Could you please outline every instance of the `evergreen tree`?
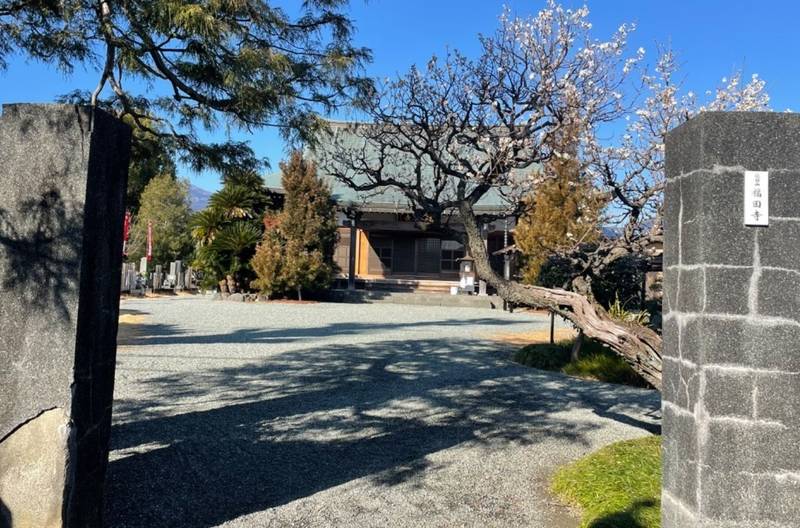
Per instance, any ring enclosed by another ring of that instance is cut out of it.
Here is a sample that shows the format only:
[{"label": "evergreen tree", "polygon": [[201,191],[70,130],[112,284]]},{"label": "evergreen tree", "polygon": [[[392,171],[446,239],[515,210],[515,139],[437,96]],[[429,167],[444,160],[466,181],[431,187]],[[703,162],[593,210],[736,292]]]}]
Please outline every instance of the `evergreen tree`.
[{"label": "evergreen tree", "polygon": [[167,141],[162,138],[146,132],[135,127],[131,119],[126,119],[127,124],[132,125],[135,137],[132,142],[131,151],[131,158],[129,167],[126,200],[126,208],[134,213],[138,212],[140,206],[141,196],[148,183],[158,175],[168,175],[176,179],[176,168],[174,158],[174,154]]},{"label": "evergreen tree", "polygon": [[189,205],[189,181],[178,181],[170,174],[161,174],[151,179],[141,194],[141,205],[132,227],[129,248],[129,257],[135,261],[145,256],[148,222],[152,224],[153,240],[153,264],[162,264],[189,257],[194,249],[189,227],[191,213]]},{"label": "evergreen tree", "polygon": [[174,151],[195,168],[229,169],[235,167],[255,167],[259,164],[248,144],[233,140],[213,144],[203,140],[201,132],[226,127],[244,129],[274,126],[287,138],[308,140],[321,124],[317,111],[330,111],[366,97],[373,83],[363,77],[363,65],[370,60],[369,50],[352,46],[353,22],[345,15],[347,0],[307,0],[285,10],[272,0],[41,0],[0,0],[0,71],[6,67],[9,56],[17,55],[50,65],[69,75],[76,67],[94,74],[92,82],[67,96],[73,102],[80,101],[108,109],[134,126],[134,141],[147,140],[148,136],[163,138]]},{"label": "evergreen tree", "polygon": [[574,154],[574,149],[567,149],[567,153],[563,153],[549,161],[545,170],[546,177],[537,186],[528,203],[528,209],[518,222],[514,237],[524,259],[523,274],[523,281],[530,284],[538,283],[539,274],[543,264],[553,255],[581,244],[596,242],[600,236],[600,216],[602,204],[599,194],[588,178],[581,174],[580,165]]},{"label": "evergreen tree", "polygon": [[263,240],[257,248],[251,264],[257,276],[251,285],[265,295],[270,296],[286,291],[287,287],[283,271],[284,255],[284,242],[275,228],[277,224],[277,218],[273,216],[272,221],[264,220],[267,227]]},{"label": "evergreen tree", "polygon": [[322,289],[329,285],[333,274],[332,256],[336,233],[335,211],[329,187],[318,175],[314,164],[305,160],[300,152],[294,152],[289,161],[281,164],[283,186],[285,193],[284,210],[276,217],[265,217],[267,232],[265,239],[259,247],[253,260],[253,266],[258,276],[253,285],[268,295],[290,291],[297,292],[298,299],[302,299],[302,292]]},{"label": "evergreen tree", "polygon": [[305,160],[300,152],[294,152],[289,161],[281,164],[282,178],[282,186],[285,192],[284,206],[280,219],[280,230],[285,240],[298,242],[301,248],[308,251],[318,251],[327,257],[332,256],[336,233],[335,211],[329,186],[318,176],[315,164]]}]

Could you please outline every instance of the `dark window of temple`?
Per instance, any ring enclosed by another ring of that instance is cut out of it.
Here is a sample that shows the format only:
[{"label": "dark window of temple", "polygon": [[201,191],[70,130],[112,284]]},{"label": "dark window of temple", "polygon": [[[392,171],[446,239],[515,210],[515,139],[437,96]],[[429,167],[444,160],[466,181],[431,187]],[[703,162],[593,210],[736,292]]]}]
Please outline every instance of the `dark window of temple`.
[{"label": "dark window of temple", "polygon": [[459,259],[463,258],[465,254],[463,245],[460,242],[449,240],[442,241],[441,260],[441,271],[452,271],[454,272],[459,270]]}]

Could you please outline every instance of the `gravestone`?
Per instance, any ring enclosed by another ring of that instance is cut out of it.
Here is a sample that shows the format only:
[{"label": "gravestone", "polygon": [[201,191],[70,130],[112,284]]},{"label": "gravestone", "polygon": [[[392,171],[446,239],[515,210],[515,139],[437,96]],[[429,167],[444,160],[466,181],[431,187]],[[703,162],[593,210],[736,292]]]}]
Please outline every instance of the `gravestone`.
[{"label": "gravestone", "polygon": [[137,274],[134,263],[123,263],[121,269],[121,291],[126,292],[131,292],[135,290],[137,286]]},{"label": "gravestone", "polygon": [[796,527],[800,518],[800,269],[800,115],[775,113],[730,113],[706,112],[670,132],[666,144],[665,238],[663,388],[663,468],[662,523],[665,528],[719,527],[724,528]]},{"label": "gravestone", "polygon": [[194,290],[198,288],[195,281],[194,272],[194,268],[190,266],[186,269],[184,283],[185,288],[189,290]]},{"label": "gravestone", "polygon": [[0,501],[0,526],[40,528],[100,526],[104,479],[108,458],[121,274],[123,218],[131,129],[103,111],[72,105],[4,105],[0,122],[0,283],[2,289],[0,347]]},{"label": "gravestone", "polygon": [[152,287],[153,291],[161,290],[162,286],[163,278],[162,265],[156,265],[152,280]]},{"label": "gravestone", "polygon": [[177,291],[183,290],[184,286],[184,278],[183,265],[182,261],[179,260],[174,262],[175,267],[174,278],[175,276],[174,289]]}]

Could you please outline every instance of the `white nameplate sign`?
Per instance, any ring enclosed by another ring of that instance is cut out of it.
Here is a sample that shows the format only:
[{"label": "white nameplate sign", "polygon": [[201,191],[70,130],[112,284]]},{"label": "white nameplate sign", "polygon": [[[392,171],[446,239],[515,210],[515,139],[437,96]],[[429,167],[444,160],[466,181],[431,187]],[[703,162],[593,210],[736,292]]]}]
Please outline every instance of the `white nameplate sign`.
[{"label": "white nameplate sign", "polygon": [[769,214],[768,202],[769,192],[767,171],[745,171],[744,178],[744,224],[747,226],[768,226]]}]

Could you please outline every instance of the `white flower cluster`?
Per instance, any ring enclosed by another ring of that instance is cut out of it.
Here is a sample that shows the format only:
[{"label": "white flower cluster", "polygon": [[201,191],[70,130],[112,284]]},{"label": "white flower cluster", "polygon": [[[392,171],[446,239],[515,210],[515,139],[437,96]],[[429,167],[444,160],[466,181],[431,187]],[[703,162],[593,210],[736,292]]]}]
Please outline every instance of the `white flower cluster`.
[{"label": "white flower cluster", "polygon": [[[481,38],[481,55],[473,60],[453,50],[443,59],[432,58],[425,67],[415,68],[383,88],[368,112],[378,126],[370,129],[369,144],[376,146],[363,151],[358,168],[371,180],[361,188],[372,189],[391,184],[429,206],[434,199],[502,187],[510,200],[548,177],[548,159],[576,160],[580,169],[593,178],[600,192],[608,198],[608,213],[631,227],[627,232],[659,224],[664,177],[664,140],[669,131],[702,110],[766,110],[769,103],[765,82],[755,75],[745,84],[739,72],[726,79],[702,107],[695,92],[681,89],[676,58],[670,50],[659,50],[654,66],[645,65],[646,49],[626,50],[634,25],[623,24],[605,41],[593,37],[588,8],[568,9],[550,0],[534,17],[516,17],[506,8],[495,33]],[[518,178],[520,174],[531,174],[530,178]]]},{"label": "white flower cluster", "polygon": [[643,67],[641,75],[642,96],[624,117],[626,125],[624,133],[616,135],[617,140],[600,139],[598,129],[591,129],[582,142],[584,155],[590,160],[589,168],[598,185],[614,198],[610,206],[621,221],[659,227],[664,183],[664,146],[667,133],[699,112],[706,111],[765,111],[769,109],[769,97],[766,91],[766,84],[756,73],[743,86],[741,71],[728,78],[722,78],[722,86],[705,94],[714,98],[698,108],[697,95],[692,91],[683,92],[677,80],[678,68],[674,53],[668,49],[662,51],[652,71]]},{"label": "white flower cluster", "polygon": [[699,111],[727,111],[731,110],[748,111],[764,111],[769,109],[769,96],[766,90],[766,82],[759,78],[758,74],[752,74],[750,81],[742,87],[742,71],[738,71],[729,79],[722,77],[723,86],[716,88],[715,97],[708,105],[701,107]]}]

